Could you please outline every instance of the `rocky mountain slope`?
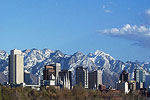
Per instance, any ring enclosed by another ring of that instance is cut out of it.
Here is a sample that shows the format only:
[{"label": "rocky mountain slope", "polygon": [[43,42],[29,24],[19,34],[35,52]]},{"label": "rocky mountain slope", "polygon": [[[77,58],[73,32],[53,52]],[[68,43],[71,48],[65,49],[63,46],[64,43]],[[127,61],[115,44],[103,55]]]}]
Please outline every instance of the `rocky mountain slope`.
[{"label": "rocky mountain slope", "polygon": [[[58,50],[54,51],[49,49],[37,50],[39,49],[27,49],[23,51],[22,50],[22,55],[24,55],[24,65],[25,65],[24,69],[29,71],[30,73],[31,71],[33,83],[36,83],[36,79],[35,76],[40,75],[42,79],[42,77],[44,65],[58,62],[61,63],[62,69],[68,69],[72,71],[73,75],[75,75],[75,68],[79,65],[81,65],[88,68],[88,70],[95,70],[99,69],[103,71],[103,83],[107,85],[108,86],[110,85],[114,87],[115,85],[115,83],[118,79],[119,75],[124,69],[128,71],[130,74],[131,79],[133,79],[133,73],[134,69],[138,67],[142,67],[146,72],[146,77],[147,81],[146,84],[147,86],[150,85],[149,79],[150,68],[150,64],[149,62],[145,62],[141,63],[137,61],[135,62],[130,62],[132,61],[125,62],[118,60],[116,60],[111,56],[110,55],[98,50],[94,53],[90,53],[87,55],[86,55],[81,52],[77,52],[72,55],[69,55],[65,54]],[[8,71],[8,53],[4,51],[0,50],[0,82],[2,83],[5,81],[7,81]]]}]

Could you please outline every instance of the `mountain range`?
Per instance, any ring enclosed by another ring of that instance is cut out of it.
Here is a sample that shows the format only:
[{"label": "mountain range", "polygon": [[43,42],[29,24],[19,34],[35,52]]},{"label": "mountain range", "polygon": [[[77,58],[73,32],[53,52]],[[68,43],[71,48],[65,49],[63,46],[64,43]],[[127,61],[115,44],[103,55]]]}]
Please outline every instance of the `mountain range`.
[{"label": "mountain range", "polygon": [[[34,48],[32,49],[27,49],[22,51],[22,55],[24,56],[24,69],[30,72],[32,74],[30,75],[32,82],[32,84],[36,84],[37,82],[37,76],[40,76],[42,79],[44,65],[55,63],[61,63],[61,69],[67,69],[71,71],[74,78],[75,74],[75,68],[79,65],[88,68],[89,71],[94,70],[102,70],[103,74],[103,84],[106,84],[104,85],[115,87],[115,83],[118,81],[120,73],[124,70],[125,70],[130,73],[130,79],[132,80],[134,76],[133,71],[134,73],[134,69],[141,67],[142,69],[146,71],[146,86],[149,86],[150,84],[150,62],[142,62],[136,61],[134,62],[130,61],[124,62],[120,60],[117,60],[108,54],[103,52],[104,51],[97,50],[96,52],[87,54],[87,55],[79,51],[75,53],[72,55],[68,55],[63,53],[59,50],[55,50],[55,51],[45,48],[47,49],[39,50]],[[0,83],[2,83],[8,80],[8,58],[9,54],[5,51],[4,50],[0,50]],[[73,78],[73,84],[75,84],[75,79]]]}]

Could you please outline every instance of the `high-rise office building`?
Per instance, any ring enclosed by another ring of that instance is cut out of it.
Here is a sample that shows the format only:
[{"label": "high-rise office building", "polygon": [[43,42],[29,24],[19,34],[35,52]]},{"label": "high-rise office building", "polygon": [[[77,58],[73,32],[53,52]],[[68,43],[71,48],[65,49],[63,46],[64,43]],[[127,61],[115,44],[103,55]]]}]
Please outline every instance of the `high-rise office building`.
[{"label": "high-rise office building", "polygon": [[145,71],[141,68],[137,69],[135,69],[134,72],[134,79],[136,82],[136,89],[144,88],[145,83],[145,79],[146,75],[145,77]]},{"label": "high-rise office building", "polygon": [[15,50],[11,50],[9,57],[9,83],[12,84],[19,84],[24,83],[24,58],[21,54],[23,53],[19,50],[13,49]]},{"label": "high-rise office building", "polygon": [[98,71],[93,71],[89,72],[89,89],[98,89],[100,84],[101,86],[102,84],[102,71],[100,70],[96,70]]},{"label": "high-rise office building", "polygon": [[61,84],[63,88],[72,89],[72,76],[71,71],[65,70],[61,70],[63,71],[59,72],[60,86]]},{"label": "high-rise office building", "polygon": [[129,73],[128,73],[124,70],[120,75],[119,80],[116,84],[116,89],[119,90],[126,92],[124,93],[127,94],[129,93],[129,86],[130,88],[129,83]]},{"label": "high-rise office building", "polygon": [[30,71],[29,73],[26,69],[24,72],[24,82],[28,85],[32,83],[32,81],[30,77]]},{"label": "high-rise office building", "polygon": [[130,91],[132,91],[136,90],[136,81],[134,80],[130,80],[129,83],[129,87]]},{"label": "high-rise office building", "polygon": [[47,65],[45,66],[43,72],[43,84],[46,85],[58,85],[59,83],[59,72],[61,71],[61,67],[60,63],[55,63],[57,64],[53,64]]},{"label": "high-rise office building", "polygon": [[81,84],[84,88],[88,88],[88,72],[87,68],[83,68],[83,66],[78,66],[76,69],[76,84],[80,85]]},{"label": "high-rise office building", "polygon": [[43,74],[43,80],[47,80],[56,79],[54,78],[55,76],[55,66],[53,65],[47,65],[44,67]]},{"label": "high-rise office building", "polygon": [[143,69],[139,68],[140,69],[135,69],[134,72],[134,80],[137,82],[145,82],[145,71]]},{"label": "high-rise office building", "polygon": [[120,78],[119,78],[121,82],[121,83],[126,82],[130,81],[129,80],[129,73],[124,70],[120,75]]},{"label": "high-rise office building", "polygon": [[119,90],[123,91],[126,95],[127,94],[129,93],[129,86],[128,82],[124,82],[122,83],[117,83],[116,85],[116,89]]}]

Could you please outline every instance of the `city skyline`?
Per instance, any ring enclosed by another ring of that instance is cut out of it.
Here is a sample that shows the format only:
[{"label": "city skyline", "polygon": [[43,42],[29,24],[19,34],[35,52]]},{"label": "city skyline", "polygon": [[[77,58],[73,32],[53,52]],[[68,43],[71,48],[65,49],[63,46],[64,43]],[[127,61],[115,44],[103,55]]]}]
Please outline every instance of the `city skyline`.
[{"label": "city skyline", "polygon": [[[115,87],[111,86],[113,85],[108,85],[109,81],[107,83],[103,82],[105,80],[104,76],[106,76],[107,75],[104,69],[95,69],[89,70],[89,68],[84,65],[76,66],[74,70],[70,70],[70,69],[65,70],[61,67],[61,63],[51,62],[51,64],[49,63],[45,63],[42,69],[43,73],[42,75],[41,74],[35,75],[39,77],[38,78],[37,84],[33,84],[31,81],[32,77],[30,75],[32,74],[26,70],[24,70],[24,57],[21,51],[22,50],[19,50],[15,49],[10,51],[10,53],[8,61],[9,62],[8,67],[9,72],[8,73],[8,81],[4,82],[2,86],[10,86],[10,88],[17,88],[22,87],[22,90],[24,87],[28,87],[35,90],[40,91],[44,89],[42,88],[48,89],[53,87],[53,89],[61,90],[62,89],[66,89],[67,91],[78,88],[83,88],[91,90],[95,90],[103,92],[109,93],[109,91],[114,91],[118,92],[117,94],[121,92],[125,94],[132,94],[132,95],[137,91],[147,98],[149,93],[149,85],[148,88],[145,85],[146,81],[146,72],[142,67],[134,69],[134,77],[132,80],[130,77],[130,73],[128,73],[125,69],[120,73],[120,77],[117,77],[115,83]],[[113,72],[111,75],[113,76]],[[42,76],[43,76],[42,80],[41,77]],[[108,79],[106,78],[108,80],[109,80],[110,76]],[[113,77],[111,78],[116,78],[114,77]]]},{"label": "city skyline", "polygon": [[0,46],[1,44],[0,50],[5,50],[8,52],[12,49],[16,48],[21,50],[34,48],[41,49],[48,48],[52,50],[60,50],[66,54],[72,54],[78,51],[80,51],[86,54],[94,52],[97,50],[100,50],[111,55],[116,59],[126,61],[130,60],[133,61],[137,60],[142,61],[150,61],[149,45],[150,43],[149,35],[150,31],[149,25],[150,23],[150,0],[131,0],[133,1],[128,0],[124,1],[118,0],[115,1],[111,0],[86,0],[78,1],[72,0],[68,1],[60,0],[54,0],[56,1],[48,0],[43,1],[37,0],[31,0],[33,1],[25,0],[21,1],[17,0],[11,1],[0,1],[0,10],[1,14],[0,19],[0,31],[1,35]]}]

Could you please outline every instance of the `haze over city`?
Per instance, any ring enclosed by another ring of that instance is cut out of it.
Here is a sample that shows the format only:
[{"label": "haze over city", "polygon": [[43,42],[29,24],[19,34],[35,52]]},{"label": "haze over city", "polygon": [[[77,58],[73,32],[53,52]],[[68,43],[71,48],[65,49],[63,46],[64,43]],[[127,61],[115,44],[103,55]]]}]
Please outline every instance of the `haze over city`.
[{"label": "haze over city", "polygon": [[44,1],[38,0],[0,0],[0,10],[1,14],[0,19],[0,45],[1,45],[0,49],[8,52],[14,48],[21,49],[21,50],[34,48],[41,49],[48,48],[54,50],[60,50],[64,53],[68,54],[72,54],[78,51],[80,51],[86,54],[90,52],[94,52],[97,50],[101,50],[109,54],[115,58],[125,61],[131,60],[132,61],[138,60],[141,61],[150,61],[150,6],[150,0],[124,0],[126,1],[118,0],[42,0]]}]

